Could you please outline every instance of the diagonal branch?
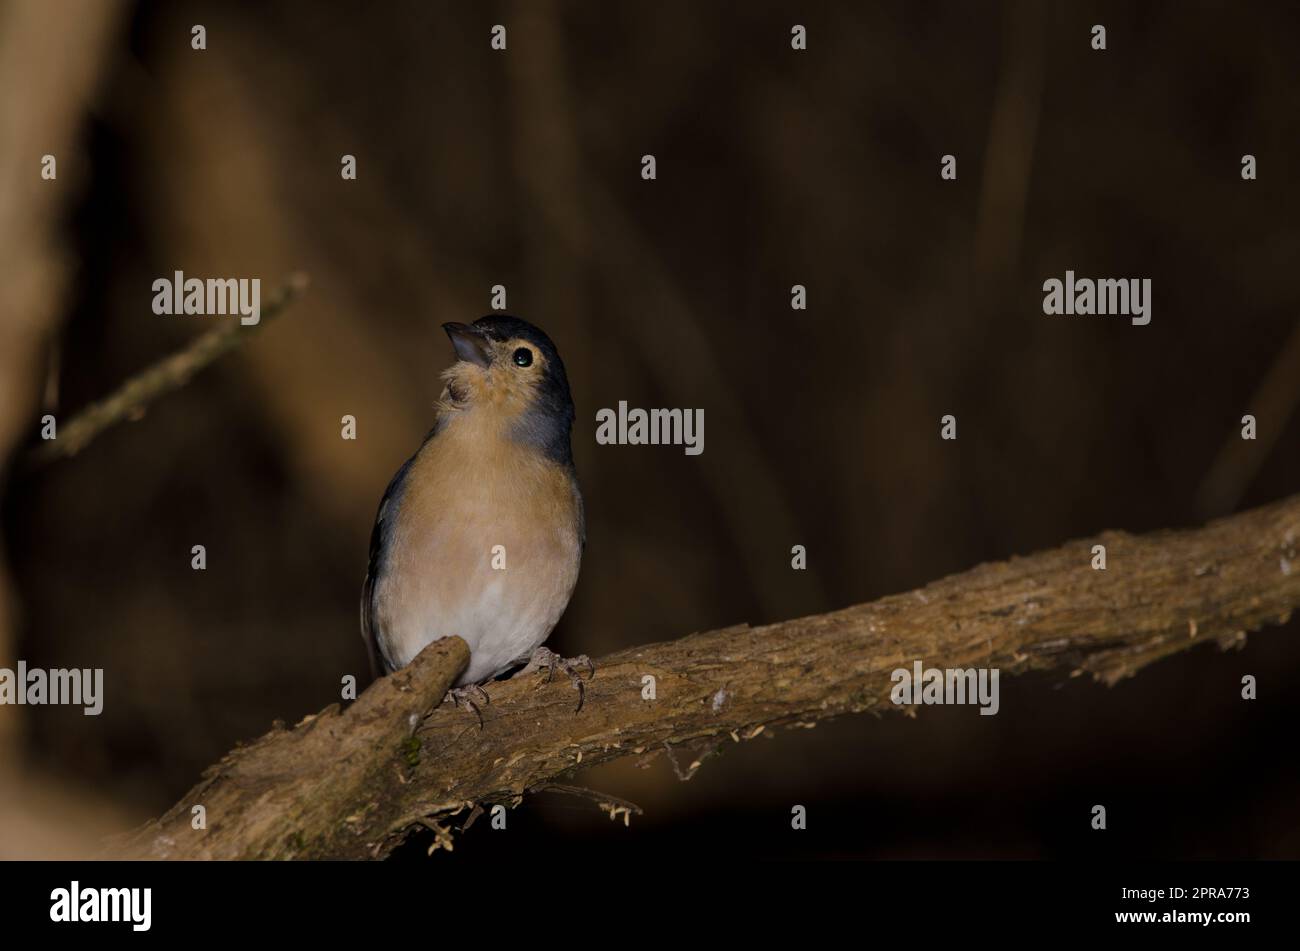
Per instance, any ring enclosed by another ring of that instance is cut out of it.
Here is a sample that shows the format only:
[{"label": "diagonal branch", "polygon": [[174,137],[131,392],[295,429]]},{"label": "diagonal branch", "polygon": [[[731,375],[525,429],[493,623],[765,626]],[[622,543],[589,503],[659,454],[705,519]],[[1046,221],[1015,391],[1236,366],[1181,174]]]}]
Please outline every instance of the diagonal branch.
[{"label": "diagonal branch", "polygon": [[34,467],[77,454],[104,431],[123,420],[138,418],[153,401],[184,386],[194,375],[247,340],[249,335],[280,314],[308,285],[307,275],[295,273],[271,293],[260,311],[260,321],[250,326],[243,326],[239,320],[229,320],[199,336],[184,348],[168,356],[128,380],[109,396],[88,406],[59,429],[58,437],[42,443],[28,454],[26,463]]},{"label": "diagonal branch", "polygon": [[[572,688],[562,677],[543,687],[530,677],[491,684],[481,732],[474,718],[446,704],[434,709],[413,735],[405,727],[453,682],[467,654],[459,637],[434,642],[405,670],[374,685],[346,711],[336,707],[233,752],[166,815],[121,839],[123,853],[168,858],[381,858],[421,824],[449,837],[449,819],[484,803],[513,803],[583,766],[679,746],[748,740],[775,726],[796,726],[847,713],[896,709],[890,698],[890,672],[920,659],[927,667],[993,667],[1008,673],[1052,669],[1073,675],[1087,672],[1108,685],[1165,656],[1208,641],[1231,647],[1267,623],[1284,623],[1300,603],[1300,495],[1193,530],[1136,536],[1114,532],[944,578],[916,591],[833,612],[755,628],[743,625],[621,651],[599,661],[581,712],[575,715]],[[208,829],[190,828],[194,804],[207,806]],[[1107,570],[1092,570],[1092,545],[1106,546]]]}]

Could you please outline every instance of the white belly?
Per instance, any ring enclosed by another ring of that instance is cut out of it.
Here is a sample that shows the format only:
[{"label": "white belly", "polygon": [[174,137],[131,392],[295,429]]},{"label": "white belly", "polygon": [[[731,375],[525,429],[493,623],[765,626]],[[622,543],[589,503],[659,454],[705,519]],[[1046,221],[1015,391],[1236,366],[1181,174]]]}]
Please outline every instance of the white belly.
[{"label": "white belly", "polygon": [[[384,571],[376,580],[375,603],[379,647],[392,667],[405,666],[429,643],[444,636],[461,636],[470,648],[470,664],[456,685],[486,682],[527,657],[546,640],[564,612],[577,580],[581,555],[576,494],[565,473],[564,484],[537,489],[521,484],[518,470],[507,488],[480,483],[461,483],[454,491],[435,488],[406,493],[398,505]],[[557,474],[544,471],[539,477],[551,481]]]},{"label": "white belly", "polygon": [[[428,643],[445,636],[458,635],[467,642],[471,655],[470,664],[457,683],[461,685],[489,680],[528,655],[545,641],[564,612],[577,577],[577,558],[563,559],[516,568],[510,565],[509,545],[506,549],[507,568],[503,570],[465,565],[456,577],[435,582],[423,573],[445,572],[456,561],[439,556],[437,544],[432,544],[427,554],[401,572],[390,572],[376,589],[381,602],[392,606],[380,613],[381,648],[394,666],[406,666]],[[392,592],[400,585],[408,590],[389,598],[385,586]]]}]

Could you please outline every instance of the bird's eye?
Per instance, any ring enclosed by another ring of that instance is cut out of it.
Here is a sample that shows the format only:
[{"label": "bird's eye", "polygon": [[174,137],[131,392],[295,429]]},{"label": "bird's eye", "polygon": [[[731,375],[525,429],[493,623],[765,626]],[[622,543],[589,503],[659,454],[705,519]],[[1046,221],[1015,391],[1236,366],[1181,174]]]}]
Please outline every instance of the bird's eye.
[{"label": "bird's eye", "polygon": [[520,367],[527,367],[531,365],[533,361],[533,355],[531,350],[525,347],[520,347],[513,352],[513,362]]}]

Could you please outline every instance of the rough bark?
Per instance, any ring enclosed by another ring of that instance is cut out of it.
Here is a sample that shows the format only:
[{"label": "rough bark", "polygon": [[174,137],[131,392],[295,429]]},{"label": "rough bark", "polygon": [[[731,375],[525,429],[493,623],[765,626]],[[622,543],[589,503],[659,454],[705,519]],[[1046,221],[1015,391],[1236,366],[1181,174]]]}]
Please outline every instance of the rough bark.
[{"label": "rough bark", "polygon": [[[1211,640],[1226,649],[1267,623],[1285,623],[1300,601],[1300,495],[1192,530],[1136,536],[1115,532],[953,575],[911,592],[825,614],[754,628],[743,625],[625,650],[599,660],[581,711],[575,714],[575,693],[564,676],[546,684],[532,676],[491,684],[482,730],[472,715],[446,704],[437,708],[410,734],[408,718],[426,711],[456,675],[467,653],[458,637],[430,645],[412,667],[373,686],[347,711],[331,707],[289,731],[279,730],[229,755],[172,810],[119,843],[125,853],[170,858],[381,858],[418,825],[433,828],[448,843],[450,817],[490,803],[512,803],[580,767],[634,754],[653,755],[683,743],[707,751],[716,743],[748,740],[766,729],[804,724],[847,713],[892,709],[890,672],[920,659],[928,667],[993,667],[1005,674],[1051,669],[1113,683],[1159,658]],[[191,807],[207,806],[207,830],[191,829]],[[1106,546],[1107,569],[1094,571],[1092,548]],[[655,677],[655,700],[643,699],[645,677]]]},{"label": "rough bark", "polygon": [[414,736],[422,720],[442,699],[469,661],[468,647],[461,638],[446,638],[429,645],[410,666],[376,682],[344,711],[336,705],[303,719],[291,730],[276,728],[250,746],[238,747],[205,773],[204,779],[158,823],[147,826],[135,840],[154,856],[183,858],[292,857],[303,855],[355,854],[356,829],[373,829],[372,817],[391,811],[418,760],[422,742]]}]

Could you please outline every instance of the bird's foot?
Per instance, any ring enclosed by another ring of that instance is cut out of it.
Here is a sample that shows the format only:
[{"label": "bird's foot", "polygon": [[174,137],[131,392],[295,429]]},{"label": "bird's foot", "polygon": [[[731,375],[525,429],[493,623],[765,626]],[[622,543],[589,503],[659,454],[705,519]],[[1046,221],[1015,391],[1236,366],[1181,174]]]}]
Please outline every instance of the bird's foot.
[{"label": "bird's foot", "polygon": [[480,729],[484,726],[481,712],[475,700],[479,701],[486,706],[490,701],[487,693],[481,685],[472,684],[462,687],[458,687],[448,690],[443,702],[451,702],[456,706],[471,712],[477,717]]},{"label": "bird's foot", "polygon": [[557,669],[568,675],[579,695],[579,700],[574,713],[581,711],[585,697],[585,685],[580,670],[587,670],[589,680],[595,675],[595,666],[588,656],[584,654],[573,658],[565,658],[546,647],[542,646],[536,649],[525,667],[520,671],[519,676],[526,675],[545,667],[548,673],[543,683],[551,683]]}]

